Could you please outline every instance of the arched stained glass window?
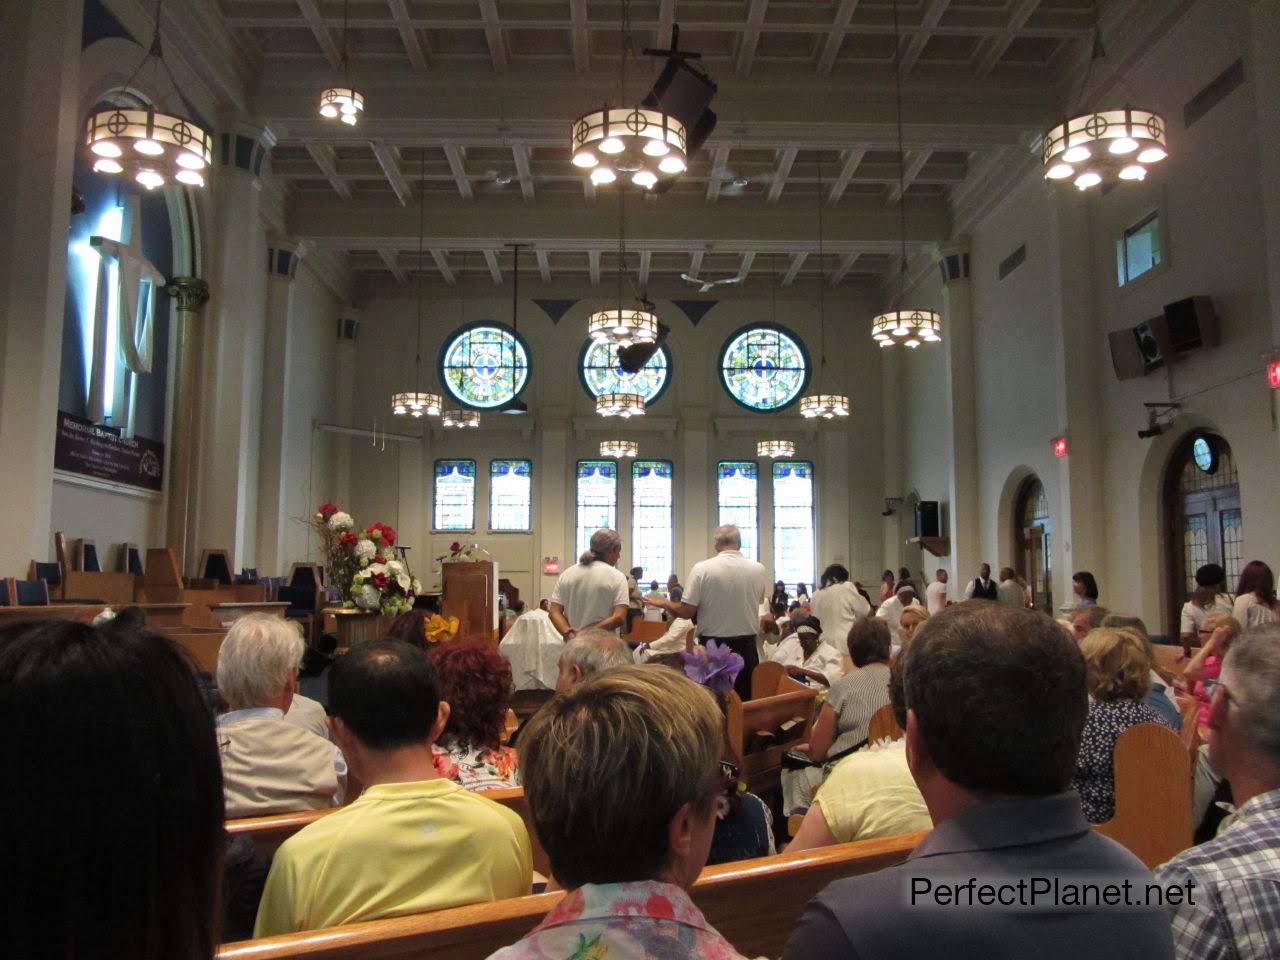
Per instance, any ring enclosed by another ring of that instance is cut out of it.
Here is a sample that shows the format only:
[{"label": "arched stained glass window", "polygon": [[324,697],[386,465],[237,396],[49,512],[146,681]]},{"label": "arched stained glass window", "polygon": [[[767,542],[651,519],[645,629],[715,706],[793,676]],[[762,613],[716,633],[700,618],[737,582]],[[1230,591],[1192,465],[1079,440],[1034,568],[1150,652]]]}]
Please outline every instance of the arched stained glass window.
[{"label": "arched stained glass window", "polygon": [[532,480],[532,462],[527,459],[499,459],[490,461],[489,498],[489,523],[491,531],[512,531],[523,532],[531,529]]},{"label": "arched stained glass window", "polygon": [[752,461],[719,461],[717,471],[718,525],[735,525],[740,529],[743,555],[752,560],[757,560],[758,510],[758,465]]},{"label": "arched stained glass window", "polygon": [[635,460],[632,465],[632,541],[630,545],[633,566],[642,567],[649,578],[663,580],[674,571],[673,532],[673,467],[671,461],[657,460]]},{"label": "arched stained glass window", "polygon": [[484,409],[498,407],[517,396],[526,385],[529,369],[528,349],[522,338],[507,328],[491,322],[481,322],[463,328],[446,343],[440,358],[441,379],[448,393],[463,405]]},{"label": "arched stained glass window", "polygon": [[773,528],[774,554],[774,579],[783,581],[789,590],[795,590],[799,582],[812,587],[814,580],[816,547],[814,497],[814,465],[806,461],[775,461],[772,466],[774,515]]},{"label": "arched stained glass window", "polygon": [[578,462],[576,473],[576,548],[575,559],[588,549],[592,534],[599,528],[616,528],[618,463],[610,460],[583,460]]},{"label": "arched stained glass window", "polygon": [[590,396],[595,397],[605,393],[637,393],[644,397],[646,404],[654,403],[667,388],[672,363],[670,354],[665,345],[660,347],[657,351],[636,375],[622,370],[617,361],[617,346],[595,341],[588,341],[579,356],[579,373],[585,388]]},{"label": "arched stained glass window", "polygon": [[476,465],[475,460],[449,460],[437,460],[434,469],[434,502],[433,529],[440,531],[459,530],[470,530],[474,528]]},{"label": "arched stained glass window", "polygon": [[757,325],[740,330],[729,338],[721,352],[720,365],[722,380],[727,391],[737,402],[751,410],[770,411],[787,406],[799,396],[809,381],[809,365],[807,355],[800,341],[782,328],[769,325]]}]

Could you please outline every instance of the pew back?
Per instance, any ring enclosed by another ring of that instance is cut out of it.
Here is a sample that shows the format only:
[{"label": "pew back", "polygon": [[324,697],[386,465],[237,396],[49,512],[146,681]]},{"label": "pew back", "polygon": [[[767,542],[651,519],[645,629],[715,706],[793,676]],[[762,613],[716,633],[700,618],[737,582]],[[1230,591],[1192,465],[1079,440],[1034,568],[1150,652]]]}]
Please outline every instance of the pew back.
[{"label": "pew back", "polygon": [[[1187,751],[1179,735],[1161,724],[1140,724],[1127,729],[1117,741],[1114,753],[1115,813],[1111,821],[1096,825],[1098,831],[1122,844],[1149,867],[1156,867],[1190,846],[1193,835],[1191,800],[1191,773]],[[1161,798],[1157,804],[1150,801],[1153,797]]]},{"label": "pew back", "polygon": [[904,736],[904,732],[897,722],[891,705],[885,705],[877,710],[870,720],[868,730],[868,738],[871,744],[886,738],[899,739]]},{"label": "pew back", "polygon": [[[812,722],[817,689],[807,688],[743,702],[733,690],[725,695],[725,739],[727,752],[739,768],[749,790],[758,794],[768,792],[779,787],[782,755],[787,749],[807,738]],[[789,729],[779,732],[782,725],[793,722]]]}]

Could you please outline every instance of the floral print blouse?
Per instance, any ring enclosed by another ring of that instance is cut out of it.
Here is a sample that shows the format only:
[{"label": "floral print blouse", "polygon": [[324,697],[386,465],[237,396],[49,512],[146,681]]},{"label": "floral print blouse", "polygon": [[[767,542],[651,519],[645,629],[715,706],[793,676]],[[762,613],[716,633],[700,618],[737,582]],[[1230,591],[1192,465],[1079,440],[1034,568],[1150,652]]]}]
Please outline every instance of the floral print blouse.
[{"label": "floral print blouse", "polygon": [[437,744],[432,747],[434,765],[437,773],[458,783],[470,792],[516,788],[521,786],[516,749],[509,746],[502,746],[496,750],[486,747],[472,747],[466,744],[453,743],[446,747]]},{"label": "floral print blouse", "polygon": [[488,960],[686,960],[744,960],[739,953],[710,926],[682,888],[657,881],[609,884],[587,884],[568,893],[531,933],[516,943],[492,955]]}]

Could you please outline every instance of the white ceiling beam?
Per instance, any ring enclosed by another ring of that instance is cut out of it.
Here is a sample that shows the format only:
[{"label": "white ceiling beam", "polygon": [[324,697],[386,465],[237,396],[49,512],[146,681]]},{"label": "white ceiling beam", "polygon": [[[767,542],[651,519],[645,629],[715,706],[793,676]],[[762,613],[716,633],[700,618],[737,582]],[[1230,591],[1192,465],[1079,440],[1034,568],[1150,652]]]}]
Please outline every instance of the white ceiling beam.
[{"label": "white ceiling beam", "polygon": [[305,145],[308,152],[316,164],[327,179],[334,190],[343,200],[351,200],[351,191],[349,186],[338,174],[336,167],[336,156],[334,148],[330,145],[308,141]]},{"label": "white ceiling beam", "polygon": [[655,48],[660,49],[670,49],[676,0],[660,0],[655,42]]},{"label": "white ceiling beam", "polygon": [[505,73],[507,69],[507,54],[499,15],[496,0],[479,0],[479,5],[484,23],[484,29],[494,69],[498,73]]},{"label": "white ceiling beam", "polygon": [[453,273],[448,264],[447,257],[447,251],[436,249],[432,249],[431,254],[437,268],[446,284],[453,286],[456,281]]},{"label": "white ceiling beam", "polygon": [[375,156],[395,194],[402,205],[406,206],[411,202],[412,192],[401,170],[399,152],[397,148],[382,141],[375,141],[370,144]]},{"label": "white ceiling beam", "polygon": [[778,164],[768,189],[767,198],[767,203],[777,203],[785,186],[798,152],[798,147],[787,147],[778,152]]},{"label": "white ceiling beam", "polygon": [[704,256],[704,250],[696,250],[691,253],[690,258],[690,265],[688,271],[688,275],[695,278],[699,276]]},{"label": "white ceiling beam", "polygon": [[794,282],[802,266],[808,257],[808,253],[803,251],[792,254],[788,269],[781,282],[781,287],[788,287]]},{"label": "white ceiling beam", "polygon": [[416,70],[425,72],[428,68],[428,59],[424,44],[411,21],[405,0],[388,0],[391,15],[398,31],[408,59]]},{"label": "white ceiling beam", "polygon": [[527,145],[520,143],[512,144],[513,158],[523,197],[527,201],[532,201],[534,197],[534,185],[530,165],[530,149]]},{"label": "white ceiling beam", "polygon": [[398,252],[387,249],[378,249],[378,253],[388,269],[393,275],[396,281],[403,285],[408,283],[409,278],[407,273],[399,262]]},{"label": "white ceiling beam", "polygon": [[1010,19],[1003,36],[985,38],[979,45],[973,76],[978,79],[985,78],[999,62],[1018,33],[1025,25],[1040,4],[1039,0],[1019,0],[1011,12]]},{"label": "white ceiling beam", "polygon": [[830,285],[834,287],[840,284],[861,255],[857,252],[851,252],[844,255],[830,281]]},{"label": "white ceiling beam", "polygon": [[741,256],[737,276],[740,282],[746,280],[752,267],[756,254],[754,251],[746,251]]},{"label": "white ceiling beam", "polygon": [[904,78],[910,73],[933,35],[932,31],[938,25],[951,0],[931,0],[923,14],[920,30],[912,35],[902,55],[901,72]]},{"label": "white ceiling beam", "polygon": [[502,282],[502,275],[495,250],[487,249],[482,252],[494,285],[500,285]]},{"label": "white ceiling beam", "polygon": [[541,279],[543,283],[547,283],[551,281],[552,277],[548,252],[541,249],[536,249],[535,254]]},{"label": "white ceiling beam", "polygon": [[837,204],[855,175],[858,168],[866,154],[866,150],[862,148],[852,148],[843,152],[841,156],[841,168],[828,193],[827,201],[829,205]]},{"label": "white ceiling beam", "polygon": [[[909,188],[926,164],[931,154],[929,150],[919,150],[917,151],[908,151],[908,156],[903,174],[902,188]],[[897,203],[901,198],[902,194],[898,183],[892,183],[889,188],[886,203],[891,206]]]},{"label": "white ceiling beam", "polygon": [[858,5],[858,0],[841,0],[830,30],[827,34],[822,50],[817,62],[817,71],[820,76],[829,76],[841,47],[847,30]]},{"label": "white ceiling beam", "polygon": [[570,0],[571,32],[572,49],[576,72],[580,74],[587,73],[590,68],[590,48],[589,31],[587,25],[587,0]]},{"label": "white ceiling beam", "polygon": [[740,40],[736,60],[736,72],[739,77],[743,77],[749,74],[754,58],[766,12],[768,0],[750,0],[750,4],[745,29]]},{"label": "white ceiling beam", "polygon": [[601,252],[597,249],[592,249],[588,251],[589,272],[592,285],[599,285],[601,277]]},{"label": "white ceiling beam", "polygon": [[453,143],[447,143],[442,146],[449,166],[461,196],[468,200],[472,200],[474,196],[473,190],[465,168],[465,148]]},{"label": "white ceiling beam", "polygon": [[723,143],[715,147],[713,154],[710,169],[709,181],[707,187],[706,198],[707,202],[717,202],[722,182],[722,176],[727,166],[732,145]]},{"label": "white ceiling beam", "polygon": [[310,28],[331,69],[337,69],[341,63],[341,52],[319,11],[317,0],[297,0],[297,5],[307,24]]},{"label": "white ceiling beam", "polygon": [[648,250],[641,250],[639,253],[638,286],[642,292],[646,290],[649,282],[652,252]]}]

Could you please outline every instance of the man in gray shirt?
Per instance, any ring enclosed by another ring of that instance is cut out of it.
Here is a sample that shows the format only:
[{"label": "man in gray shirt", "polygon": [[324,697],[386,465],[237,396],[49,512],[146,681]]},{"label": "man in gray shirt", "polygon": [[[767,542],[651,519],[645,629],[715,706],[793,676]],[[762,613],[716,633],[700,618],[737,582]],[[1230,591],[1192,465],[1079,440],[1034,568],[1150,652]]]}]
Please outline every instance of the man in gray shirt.
[{"label": "man in gray shirt", "polygon": [[[1069,790],[1087,709],[1084,662],[1075,643],[1057,624],[1039,612],[992,604],[953,605],[924,625],[902,655],[900,689],[891,690],[898,714],[905,714],[908,764],[936,826],[902,865],[832,883],[808,905],[784,952],[784,960],[926,960],[932,958],[1075,960],[1082,957],[1164,960],[1173,956],[1169,923],[1161,902],[1148,901],[1151,873],[1128,851],[1089,827],[1076,794]],[[1170,896],[1196,896],[1184,886]]]}]

